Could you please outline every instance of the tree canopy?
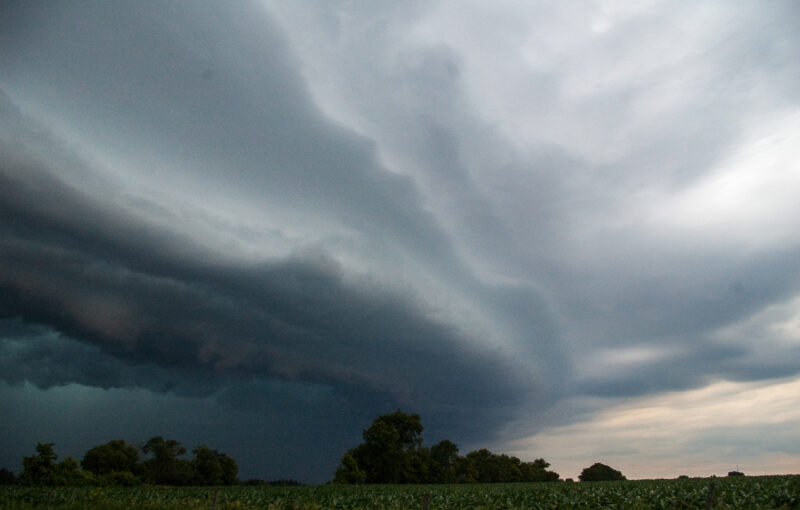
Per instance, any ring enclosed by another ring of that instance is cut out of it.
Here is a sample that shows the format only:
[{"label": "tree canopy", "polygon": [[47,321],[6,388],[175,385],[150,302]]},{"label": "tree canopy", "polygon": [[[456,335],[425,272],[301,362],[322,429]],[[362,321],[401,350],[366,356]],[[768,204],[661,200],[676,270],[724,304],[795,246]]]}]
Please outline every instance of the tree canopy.
[{"label": "tree canopy", "polygon": [[225,454],[212,449],[205,445],[201,445],[192,452],[196,455],[191,462],[193,474],[192,485],[231,485],[237,482],[238,467],[233,459]]},{"label": "tree canopy", "polygon": [[621,472],[601,463],[596,463],[591,466],[583,469],[578,478],[582,481],[618,481],[626,479]]},{"label": "tree canopy", "polygon": [[177,441],[172,439],[166,440],[160,436],[155,436],[147,441],[142,448],[143,452],[153,456],[143,463],[144,476],[147,481],[161,485],[189,485],[193,477],[192,468],[188,460],[178,458],[186,453],[186,449]]},{"label": "tree canopy", "polygon": [[[347,484],[462,483],[526,482],[557,481],[560,475],[547,469],[550,465],[543,459],[525,462],[516,457],[494,453],[482,448],[461,456],[457,444],[445,438],[431,447],[424,446],[422,436],[423,428],[419,414],[407,414],[399,409],[393,413],[378,416],[362,433],[363,442],[345,453],[335,473],[334,482]],[[23,458],[23,470],[17,478],[10,470],[0,469],[0,484],[17,483],[25,485],[87,485],[130,486],[142,484],[173,485],[225,485],[238,484],[238,466],[233,458],[204,444],[195,447],[192,460],[184,458],[188,450],[177,440],[154,436],[139,447],[120,438],[90,448],[79,462],[70,456],[59,462],[52,443],[37,443],[35,455]],[[247,484],[273,483],[254,479]],[[295,480],[284,480],[276,483],[297,484]]]},{"label": "tree canopy", "polygon": [[[237,484],[238,466],[232,457],[201,444],[193,452],[195,456],[191,461],[180,458],[187,451],[178,441],[157,436],[149,439],[140,449],[120,439],[96,446],[87,451],[80,463],[70,456],[58,463],[53,443],[37,443],[35,455],[23,458],[23,471],[17,479],[9,470],[2,469],[2,483],[18,483],[24,485],[96,485],[129,486],[147,483],[170,485],[228,485]],[[151,457],[140,463],[139,451]]]},{"label": "tree canopy", "polygon": [[0,468],[0,485],[8,485],[16,483],[16,478],[13,472],[5,468]]},{"label": "tree canopy", "polygon": [[549,464],[541,458],[531,462],[523,462],[515,457],[494,454],[485,449],[470,452],[464,457],[459,456],[457,444],[445,439],[430,448],[423,446],[421,434],[423,430],[419,415],[405,413],[399,410],[393,413],[378,416],[362,434],[364,442],[345,453],[335,474],[334,482],[352,484],[367,483],[471,483],[555,481],[559,478],[557,473],[546,470]]},{"label": "tree canopy", "polygon": [[133,474],[138,471],[139,457],[139,453],[137,448],[121,439],[111,441],[102,445],[96,446],[87,451],[81,462],[81,467],[85,470],[99,476],[109,474],[115,472],[129,472]]},{"label": "tree canopy", "polygon": [[54,451],[54,443],[37,443],[35,455],[23,458],[23,470],[17,482],[26,485],[48,485],[52,486],[67,485],[84,485],[91,479],[91,475],[79,469],[79,464],[74,458],[68,457],[60,462],[55,462],[58,458]]}]

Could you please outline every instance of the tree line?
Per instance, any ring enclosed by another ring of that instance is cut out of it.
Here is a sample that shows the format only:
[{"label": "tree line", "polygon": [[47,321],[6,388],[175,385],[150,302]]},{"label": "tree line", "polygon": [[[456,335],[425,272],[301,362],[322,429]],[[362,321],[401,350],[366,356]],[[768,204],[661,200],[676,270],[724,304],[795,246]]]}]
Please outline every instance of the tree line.
[{"label": "tree line", "polygon": [[121,439],[96,446],[87,451],[80,462],[70,456],[60,461],[54,450],[54,443],[37,443],[35,455],[23,458],[23,470],[17,478],[7,469],[0,470],[0,482],[27,485],[66,486],[86,485],[133,486],[143,484],[172,485],[229,485],[238,484],[238,467],[234,459],[205,445],[200,445],[192,451],[194,457],[190,460],[181,458],[187,450],[176,440],[156,436],[149,439],[141,448],[141,452],[150,457],[140,461],[139,448]]},{"label": "tree line", "polygon": [[378,416],[362,434],[363,442],[345,453],[335,474],[333,482],[346,484],[451,483],[538,482],[559,481],[558,473],[546,470],[550,464],[543,459],[537,459],[532,462],[524,462],[515,457],[502,454],[495,454],[486,449],[479,449],[461,457],[456,444],[446,438],[429,448],[423,446],[421,436],[423,429],[419,415],[405,413],[399,410],[393,413]]},{"label": "tree line", "polygon": [[[446,438],[429,448],[423,445],[422,436],[423,428],[419,414],[409,414],[398,411],[377,417],[362,434],[363,442],[345,453],[331,483],[352,484],[391,484],[531,482],[554,482],[559,480],[558,473],[546,469],[551,465],[542,458],[526,463],[513,456],[493,453],[484,448],[460,455],[456,444]],[[139,448],[121,439],[96,446],[87,451],[80,462],[70,456],[60,462],[54,451],[54,443],[37,443],[35,455],[23,458],[23,472],[17,477],[8,469],[0,469],[0,484],[16,483],[24,485],[69,486],[82,485],[133,486],[143,484],[182,486],[250,485],[301,485],[295,480],[266,481],[254,478],[240,483],[235,459],[202,444],[192,451],[194,457],[190,460],[181,458],[187,451],[178,441],[155,435]],[[604,464],[597,463],[582,471],[580,481],[624,480],[622,473]],[[142,461],[140,452],[148,457]]]}]

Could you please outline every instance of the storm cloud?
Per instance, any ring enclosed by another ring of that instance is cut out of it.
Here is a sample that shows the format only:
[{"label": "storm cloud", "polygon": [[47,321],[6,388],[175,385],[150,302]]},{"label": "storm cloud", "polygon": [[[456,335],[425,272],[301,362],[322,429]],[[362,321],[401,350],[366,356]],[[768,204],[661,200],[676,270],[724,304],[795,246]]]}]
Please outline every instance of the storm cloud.
[{"label": "storm cloud", "polygon": [[[241,2],[237,4],[78,2],[6,5],[0,10],[0,399],[16,411],[1,418],[10,433],[2,462],[12,466],[40,439],[78,449],[129,433],[136,442],[156,434],[207,443],[240,459],[244,475],[324,481],[373,416],[400,408],[422,414],[428,442],[448,437],[463,447],[526,448],[569,429],[579,436],[593,415],[605,427],[608,408],[630,413],[630,403],[703,389],[720,382],[784,385],[800,375],[800,239],[796,218],[800,216],[800,100],[793,87],[800,75],[796,8],[790,2],[769,5],[682,2],[623,8],[607,2],[463,4]],[[101,408],[114,409],[95,433],[84,426]],[[580,467],[545,450],[531,455],[553,459],[556,470]],[[731,434],[729,443],[746,443],[758,423]],[[54,427],[71,405],[83,412]],[[627,457],[636,467],[647,463],[635,451]],[[125,417],[133,405],[141,418]]]}]

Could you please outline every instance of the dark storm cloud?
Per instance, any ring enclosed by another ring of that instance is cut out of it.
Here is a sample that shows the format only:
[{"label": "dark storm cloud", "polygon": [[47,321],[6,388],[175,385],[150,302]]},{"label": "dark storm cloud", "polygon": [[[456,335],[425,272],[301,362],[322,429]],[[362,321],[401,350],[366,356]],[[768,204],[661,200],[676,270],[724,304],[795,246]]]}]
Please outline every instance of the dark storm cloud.
[{"label": "dark storm cloud", "polygon": [[[34,161],[18,161],[6,152],[2,177],[3,238],[2,315],[49,327],[100,347],[103,351],[126,360],[190,370],[201,368],[242,377],[262,374],[384,391],[411,404],[435,407],[433,402],[448,402],[454,406],[502,404],[518,390],[505,379],[494,376],[504,369],[500,358],[492,362],[489,353],[468,349],[455,330],[426,318],[424,312],[402,297],[378,288],[357,288],[344,283],[336,264],[321,258],[314,260],[295,259],[249,266],[203,263],[201,250],[172,233],[142,224],[41,172]],[[427,388],[437,388],[434,397]]]},{"label": "dark storm cloud", "polygon": [[[17,114],[4,115],[6,134],[30,133],[2,146],[0,248],[0,315],[16,319],[3,321],[3,380],[14,385],[26,380],[44,389],[74,383],[101,388],[140,388],[181,397],[211,398],[224,408],[237,409],[243,424],[271,417],[284,425],[261,423],[269,449],[285,444],[284,468],[317,482],[328,476],[347,441],[357,441],[357,434],[374,415],[400,406],[424,414],[430,434],[473,442],[513,415],[513,408],[534,392],[547,391],[516,375],[520,369],[502,356],[472,342],[456,327],[434,320],[409,298],[383,287],[345,283],[341,267],[321,254],[255,264],[228,261],[198,245],[177,229],[144,221],[136,205],[150,211],[155,205],[146,201],[113,202],[88,195],[55,176],[68,165],[81,165],[81,158],[61,159],[55,167],[49,158],[59,150],[48,135],[22,128],[33,125]],[[312,410],[295,385],[306,382],[332,392],[321,410]],[[316,444],[318,463],[313,469],[294,455],[307,449]],[[519,317],[508,311],[510,328],[531,324],[522,309]],[[247,459],[247,450],[234,434],[224,442]],[[254,475],[267,468],[254,457],[243,464]],[[257,380],[287,380],[286,386],[272,384],[268,392]],[[196,427],[188,426],[172,435],[197,437]],[[293,436],[284,428],[291,422],[306,432]],[[500,308],[507,291],[495,289]],[[6,101],[4,113],[15,111]],[[264,409],[258,402],[273,402]]]},{"label": "dark storm cloud", "polygon": [[114,388],[141,388],[160,393],[170,393],[188,397],[207,396],[218,390],[221,379],[208,371],[194,370],[167,370],[155,363],[133,363],[103,352],[97,346],[74,340],[55,331],[41,326],[31,326],[17,319],[0,321],[0,365],[3,381],[10,384],[20,384],[26,381],[44,389],[73,383],[105,389]]},{"label": "dark storm cloud", "polygon": [[[22,457],[32,455],[37,441],[54,441],[56,452],[61,458],[71,455],[79,460],[89,448],[103,442],[122,437],[140,446],[155,434],[176,439],[189,449],[205,443],[236,458],[242,479],[253,477],[277,479],[289,476],[311,483],[321,483],[330,479],[343,452],[360,441],[360,432],[374,416],[365,409],[349,407],[345,400],[338,399],[329,388],[295,382],[258,380],[243,384],[229,385],[219,394],[206,397],[192,396],[186,397],[134,388],[105,390],[73,384],[42,390],[29,384],[9,386],[0,381],[0,402],[5,412],[0,417],[6,447],[0,453],[0,463],[18,473]],[[235,398],[242,400],[235,404],[230,401]]]},{"label": "dark storm cloud", "polygon": [[[476,343],[457,326],[434,318],[411,297],[382,286],[347,283],[345,270],[323,253],[245,264],[210,251],[176,225],[169,207],[116,189],[113,183],[94,179],[103,169],[87,162],[27,118],[6,97],[3,108],[2,207],[2,315],[45,326],[64,337],[33,338],[15,353],[8,382],[24,378],[44,387],[72,382],[101,387],[139,387],[182,394],[207,395],[234,382],[263,377],[330,385],[352,410],[367,407],[372,415],[399,405],[423,413],[433,430],[465,442],[486,435],[514,413],[513,408],[529,398],[546,404],[557,385],[547,379],[561,361],[541,362],[532,379],[529,365]],[[465,271],[433,217],[424,211],[410,181],[381,170],[368,142],[324,121],[312,106],[286,57],[284,45],[267,18],[247,21],[250,11],[223,10],[198,5],[191,13],[171,5],[161,11],[130,4],[112,6],[103,3],[64,10],[60,5],[34,14],[39,22],[3,54],[12,89],[33,87],[42,105],[52,101],[80,132],[90,132],[113,148],[155,165],[149,158],[181,159],[188,185],[207,199],[236,194],[237,200],[272,201],[316,215],[330,216],[361,232],[374,248],[406,252],[465,291],[488,295],[488,309],[504,317],[505,327],[514,338],[535,340],[524,349],[556,351],[544,304],[532,291],[484,287]],[[58,370],[46,370],[57,354],[66,364]],[[141,179],[154,178],[155,167],[142,170]]]}]

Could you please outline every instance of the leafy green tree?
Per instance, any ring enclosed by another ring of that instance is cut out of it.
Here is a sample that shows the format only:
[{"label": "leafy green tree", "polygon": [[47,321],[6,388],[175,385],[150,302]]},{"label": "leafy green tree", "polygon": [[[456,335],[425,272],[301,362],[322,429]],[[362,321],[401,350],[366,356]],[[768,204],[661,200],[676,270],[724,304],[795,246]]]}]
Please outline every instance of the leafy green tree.
[{"label": "leafy green tree", "polygon": [[601,463],[596,463],[591,466],[582,470],[582,472],[579,476],[580,481],[613,481],[624,480],[626,479],[621,472]]},{"label": "leafy green tree", "polygon": [[23,458],[23,470],[19,478],[19,482],[24,485],[53,485],[55,480],[55,467],[58,456],[54,453],[54,443],[37,443],[36,448],[36,455]]},{"label": "leafy green tree", "polygon": [[[372,423],[384,423],[388,425],[397,433],[398,441],[398,446],[402,449],[407,451],[421,446],[422,442],[421,436],[423,429],[419,414],[407,414],[398,409],[396,412],[380,416]],[[366,440],[369,433],[369,428],[364,437]]]},{"label": "leafy green tree", "polygon": [[490,483],[497,480],[496,466],[493,460],[493,454],[486,448],[470,452],[466,456],[466,458],[475,473],[475,481],[481,483]]},{"label": "leafy green tree", "polygon": [[67,486],[79,486],[92,485],[96,484],[96,479],[91,472],[81,470],[78,461],[70,456],[55,465],[54,476],[52,485]]},{"label": "leafy green tree", "polygon": [[142,484],[142,480],[130,471],[112,471],[97,478],[100,485],[118,487],[134,487]]},{"label": "leafy green tree", "polygon": [[559,477],[557,473],[547,470],[550,464],[542,459],[538,459],[532,462],[522,462],[519,458],[502,454],[494,454],[486,449],[480,449],[467,454],[464,461],[466,465],[461,467],[462,472],[469,473],[469,478],[462,481],[486,483],[558,481]]},{"label": "leafy green tree", "polygon": [[558,473],[546,470],[549,464],[541,458],[531,462],[523,462],[515,457],[494,454],[485,448],[471,452],[465,457],[459,457],[457,445],[448,440],[441,441],[429,449],[423,446],[421,435],[423,428],[418,414],[405,414],[399,410],[394,413],[378,416],[363,433],[364,442],[345,454],[335,474],[334,483],[473,483],[558,481]]},{"label": "leafy green tree", "polygon": [[403,483],[408,481],[409,463],[409,452],[419,447],[422,441],[420,436],[423,429],[418,414],[407,414],[398,409],[395,413],[382,415],[375,419],[369,428],[363,432],[364,443],[356,448],[355,454],[359,464],[366,472],[367,483]]},{"label": "leafy green tree", "polygon": [[363,484],[366,480],[366,474],[359,466],[357,461],[354,456],[354,450],[350,449],[345,455],[335,473],[334,483],[351,484]]},{"label": "leafy green tree", "polygon": [[202,444],[192,452],[196,455],[192,461],[191,460],[194,475],[193,480],[193,485],[222,485],[222,467],[220,464],[217,452]]},{"label": "leafy green tree", "polygon": [[431,481],[434,483],[453,483],[457,481],[458,448],[456,444],[450,441],[445,439],[431,447],[430,451],[431,465]]},{"label": "leafy green tree", "polygon": [[192,467],[189,461],[178,458],[186,453],[186,449],[177,441],[172,439],[166,440],[160,436],[156,436],[149,439],[142,448],[143,453],[152,455],[152,458],[143,463],[145,479],[151,483],[166,485],[189,485],[193,477]]},{"label": "leafy green tree", "polygon": [[0,468],[0,485],[10,485],[16,483],[16,478],[13,472],[5,468]]},{"label": "leafy green tree", "polygon": [[234,485],[239,483],[238,474],[239,467],[233,458],[225,454],[219,453],[219,458],[222,469],[222,485]]},{"label": "leafy green tree", "polygon": [[93,447],[85,454],[81,462],[81,467],[85,470],[93,473],[98,476],[106,475],[115,472],[128,472],[134,475],[139,472],[139,455],[138,450],[135,446],[131,445],[121,439],[119,440],[113,440],[105,444]]},{"label": "leafy green tree", "polygon": [[539,458],[531,462],[522,463],[521,468],[523,475],[523,481],[528,482],[554,482],[559,480],[559,476],[557,472],[546,470],[551,465],[543,459]]},{"label": "leafy green tree", "polygon": [[60,462],[56,463],[58,457],[54,451],[54,443],[37,443],[36,449],[37,455],[23,458],[23,471],[20,476],[19,483],[26,485],[45,485],[49,486],[70,485],[87,485],[95,482],[94,477],[89,473],[80,470],[78,462],[70,456]]},{"label": "leafy green tree", "polygon": [[478,473],[472,462],[463,456],[459,456],[456,463],[456,478],[458,483],[477,483]]},{"label": "leafy green tree", "polygon": [[471,464],[477,476],[476,481],[482,483],[513,482],[518,482],[523,481],[521,469],[521,462],[518,458],[505,455],[496,455],[486,449],[481,449],[467,454],[466,458]]},{"label": "leafy green tree", "polygon": [[404,459],[404,451],[400,445],[398,431],[386,422],[376,420],[363,434],[365,441],[354,450],[354,456],[366,474],[366,483],[397,483],[399,479],[399,472]]},{"label": "leafy green tree", "polygon": [[360,479],[359,471],[363,471],[365,483],[407,483],[418,480],[420,476],[418,472],[424,459],[424,454],[417,451],[421,448],[421,435],[423,428],[418,414],[408,414],[398,410],[396,412],[379,416],[373,422],[362,434],[364,442],[349,452],[355,463],[348,460],[349,465],[340,464],[341,479]]},{"label": "leafy green tree", "polygon": [[431,460],[430,449],[420,446],[408,451],[405,457],[402,470],[400,474],[400,483],[412,483],[417,484],[430,483],[432,475],[431,470]]},{"label": "leafy green tree", "polygon": [[196,485],[234,485],[237,481],[238,467],[233,459],[227,455],[216,451],[205,445],[201,445],[193,451],[195,457],[191,462],[193,473],[192,483]]}]

